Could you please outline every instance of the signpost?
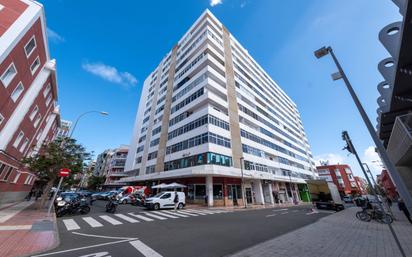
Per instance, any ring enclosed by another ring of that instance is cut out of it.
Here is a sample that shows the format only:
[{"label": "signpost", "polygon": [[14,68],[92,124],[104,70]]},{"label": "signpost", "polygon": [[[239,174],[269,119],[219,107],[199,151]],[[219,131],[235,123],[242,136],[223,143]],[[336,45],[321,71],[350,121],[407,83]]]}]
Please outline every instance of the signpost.
[{"label": "signpost", "polygon": [[58,174],[60,178],[58,185],[55,192],[54,193],[52,200],[50,203],[48,210],[48,216],[50,215],[51,209],[53,205],[56,198],[57,194],[59,191],[64,177],[68,177],[71,171],[71,170],[67,168],[63,168],[59,170],[59,174]]}]

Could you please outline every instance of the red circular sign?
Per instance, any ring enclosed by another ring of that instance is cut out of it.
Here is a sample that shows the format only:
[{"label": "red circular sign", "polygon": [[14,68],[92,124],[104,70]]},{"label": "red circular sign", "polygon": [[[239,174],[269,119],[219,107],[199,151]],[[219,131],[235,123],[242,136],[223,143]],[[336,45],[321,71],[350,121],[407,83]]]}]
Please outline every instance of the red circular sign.
[{"label": "red circular sign", "polygon": [[59,175],[61,177],[67,177],[71,171],[70,169],[66,168],[62,168],[61,170],[60,168]]}]

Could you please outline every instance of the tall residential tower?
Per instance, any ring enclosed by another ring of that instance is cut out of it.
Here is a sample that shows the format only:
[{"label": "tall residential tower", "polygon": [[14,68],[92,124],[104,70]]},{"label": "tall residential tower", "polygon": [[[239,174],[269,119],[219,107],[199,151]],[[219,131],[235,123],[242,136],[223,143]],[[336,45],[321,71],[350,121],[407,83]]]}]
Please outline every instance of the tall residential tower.
[{"label": "tall residential tower", "polygon": [[[209,205],[242,205],[242,191],[248,204],[255,204],[305,200],[305,178],[310,178],[316,175],[313,160],[297,107],[292,101],[257,63],[212,13],[206,10],[183,37],[163,59],[158,66],[145,80],[139,104],[126,166],[129,177],[121,179],[134,185],[138,183],[151,185],[163,182],[177,182],[185,184],[188,202],[202,203],[207,199]],[[244,176],[244,189],[242,190],[241,179],[242,169]]]}]

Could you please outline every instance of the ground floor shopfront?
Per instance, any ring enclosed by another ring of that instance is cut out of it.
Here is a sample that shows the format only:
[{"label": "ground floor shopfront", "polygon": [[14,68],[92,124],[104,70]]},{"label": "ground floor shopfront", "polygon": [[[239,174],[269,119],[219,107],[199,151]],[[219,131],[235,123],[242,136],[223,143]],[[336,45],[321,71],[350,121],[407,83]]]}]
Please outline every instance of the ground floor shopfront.
[{"label": "ground floor shopfront", "polygon": [[[272,204],[290,203],[309,202],[310,200],[306,185],[299,183],[294,183],[283,181],[278,181],[255,179],[244,179],[243,188],[241,178],[210,176],[194,177],[180,178],[145,181],[144,185],[151,187],[161,183],[169,183],[176,182],[186,186],[183,190],[186,195],[186,202],[189,204],[195,204],[213,206],[244,206],[246,201],[246,205],[257,205]],[[154,189],[151,193],[155,193],[159,190]],[[143,184],[141,182],[137,184]]]}]

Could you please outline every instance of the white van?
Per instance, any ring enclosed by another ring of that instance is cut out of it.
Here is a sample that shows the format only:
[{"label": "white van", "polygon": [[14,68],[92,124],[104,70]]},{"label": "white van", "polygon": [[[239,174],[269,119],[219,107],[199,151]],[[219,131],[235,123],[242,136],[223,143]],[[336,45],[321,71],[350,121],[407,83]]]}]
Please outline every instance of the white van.
[{"label": "white van", "polygon": [[175,193],[176,195],[177,193],[179,202],[178,203],[178,209],[182,209],[185,205],[185,196],[184,192],[165,191],[160,193],[156,195],[145,200],[145,205],[147,208],[157,210],[163,208],[174,208],[175,204],[174,203]]}]

